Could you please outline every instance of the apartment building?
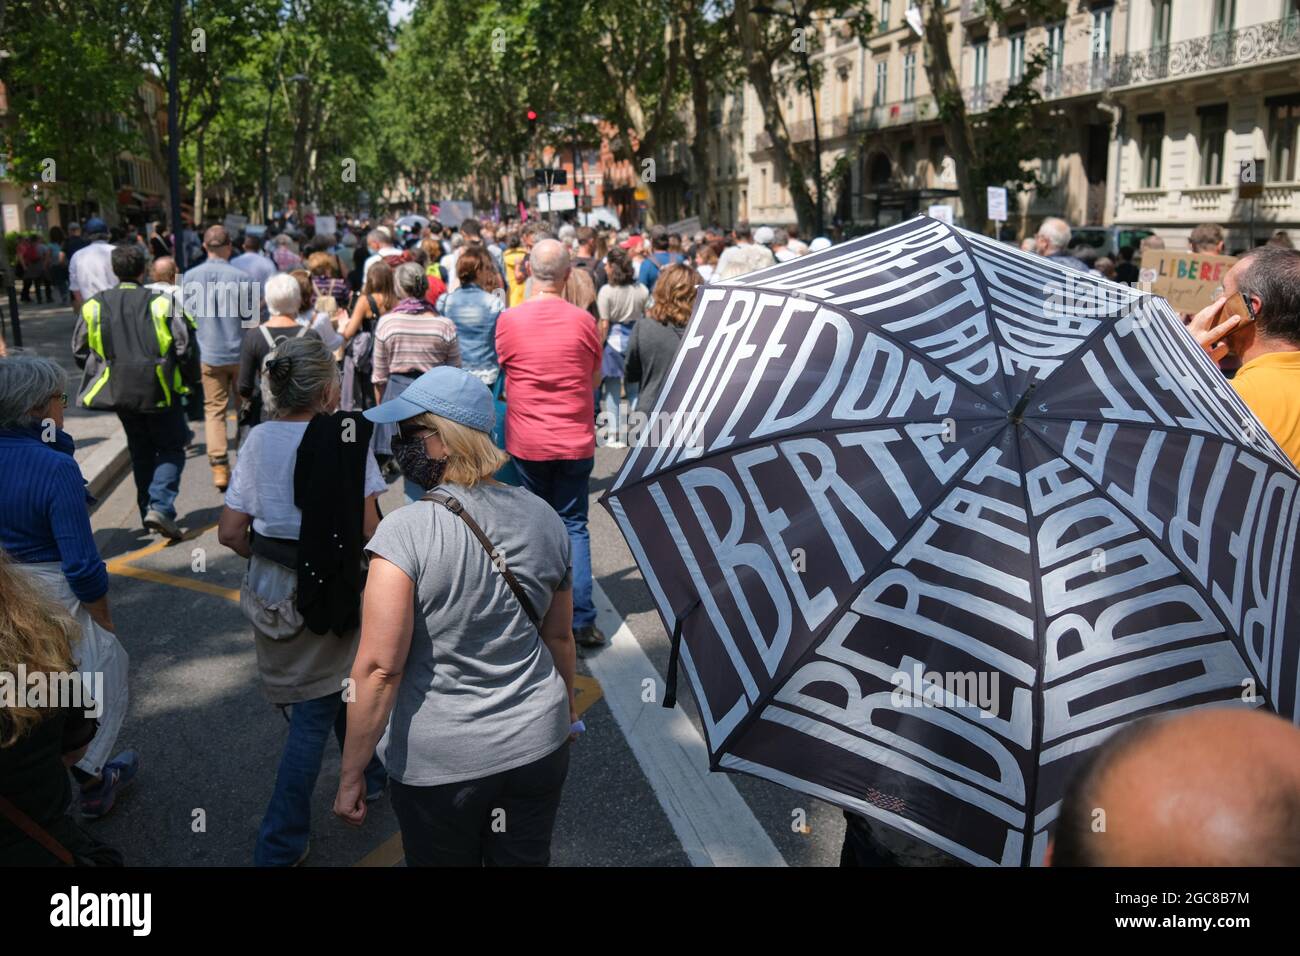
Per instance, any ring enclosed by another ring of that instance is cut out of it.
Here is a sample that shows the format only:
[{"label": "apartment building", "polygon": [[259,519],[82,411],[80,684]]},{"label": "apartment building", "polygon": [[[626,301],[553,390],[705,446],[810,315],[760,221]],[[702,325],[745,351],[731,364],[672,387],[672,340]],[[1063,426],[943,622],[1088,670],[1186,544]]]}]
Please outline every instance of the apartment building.
[{"label": "apartment building", "polygon": [[[161,216],[167,183],[161,172],[145,156],[126,150],[118,156],[111,176],[113,195],[99,196],[61,181],[19,182],[7,177],[7,158],[0,155],[0,228],[4,231],[29,230],[45,232],[52,226],[63,226],[92,214],[101,216],[111,224],[126,221],[141,223]],[[166,90],[156,77],[146,76],[138,91],[160,142],[166,142]],[[126,133],[132,129],[128,117],[118,116],[107,119]],[[0,83],[0,117],[9,111],[9,103],[4,86]]]},{"label": "apartment building", "polygon": [[[1114,61],[1109,92],[1121,114],[1112,162],[1114,172],[1110,204],[1114,223],[1149,225],[1174,245],[1182,245],[1194,224],[1213,221],[1226,228],[1229,249],[1243,249],[1265,240],[1275,229],[1300,230],[1300,169],[1296,168],[1300,131],[1300,17],[1292,0],[1131,0],[1125,54]],[[1254,199],[1240,196],[1240,167],[1257,160],[1256,172],[1264,193]]]}]

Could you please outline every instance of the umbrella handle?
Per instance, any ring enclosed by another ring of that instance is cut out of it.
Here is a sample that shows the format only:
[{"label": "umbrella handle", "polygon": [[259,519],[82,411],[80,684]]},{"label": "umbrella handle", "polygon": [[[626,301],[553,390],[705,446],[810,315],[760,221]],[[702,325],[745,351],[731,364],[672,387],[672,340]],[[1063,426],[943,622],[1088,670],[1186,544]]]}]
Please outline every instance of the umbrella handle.
[{"label": "umbrella handle", "polygon": [[682,634],[685,619],[701,605],[701,599],[697,598],[695,602],[685,612],[675,616],[674,628],[670,640],[670,654],[665,681],[665,691],[663,706],[670,709],[675,707],[679,657]]}]

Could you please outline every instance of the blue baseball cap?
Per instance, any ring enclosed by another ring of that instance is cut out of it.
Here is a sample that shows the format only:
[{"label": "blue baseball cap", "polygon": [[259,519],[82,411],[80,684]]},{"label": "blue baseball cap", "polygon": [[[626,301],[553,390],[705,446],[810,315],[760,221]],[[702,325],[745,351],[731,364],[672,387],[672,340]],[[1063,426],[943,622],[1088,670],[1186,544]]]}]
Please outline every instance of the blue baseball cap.
[{"label": "blue baseball cap", "polygon": [[107,224],[101,218],[93,217],[85,223],[84,231],[91,234],[98,233],[105,233],[109,231]]},{"label": "blue baseball cap", "polygon": [[476,377],[464,369],[448,366],[438,366],[424,373],[398,396],[363,412],[364,417],[375,423],[394,423],[403,421],[427,412],[489,434],[495,426],[496,412],[495,401],[489,389]]}]

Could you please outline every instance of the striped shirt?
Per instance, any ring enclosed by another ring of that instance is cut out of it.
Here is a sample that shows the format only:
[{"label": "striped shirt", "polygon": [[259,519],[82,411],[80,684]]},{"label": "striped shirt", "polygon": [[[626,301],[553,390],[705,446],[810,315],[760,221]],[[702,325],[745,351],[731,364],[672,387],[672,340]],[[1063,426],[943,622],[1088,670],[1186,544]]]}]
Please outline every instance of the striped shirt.
[{"label": "striped shirt", "polygon": [[460,349],[455,326],[450,319],[430,313],[418,314],[390,313],[381,317],[376,328],[373,355],[372,384],[379,385],[386,383],[391,373],[421,373],[440,365],[461,366]]}]

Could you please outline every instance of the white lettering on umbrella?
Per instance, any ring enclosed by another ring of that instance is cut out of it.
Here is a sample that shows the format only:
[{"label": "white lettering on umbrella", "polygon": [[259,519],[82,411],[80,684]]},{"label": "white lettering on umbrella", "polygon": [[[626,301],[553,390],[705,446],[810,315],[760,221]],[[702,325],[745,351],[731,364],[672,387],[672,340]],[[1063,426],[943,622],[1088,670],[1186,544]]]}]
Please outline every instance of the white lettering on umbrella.
[{"label": "white lettering on umbrella", "polygon": [[[767,551],[756,543],[743,541],[746,510],[744,499],[728,476],[716,468],[700,467],[679,476],[678,480],[691,503],[718,566],[731,592],[754,646],[758,651],[769,676],[773,674],[786,648],[791,632],[791,606],[779,572]],[[747,568],[756,573],[763,584],[776,612],[776,619],[767,629],[759,625],[736,572],[738,568]],[[729,524],[721,535],[708,517],[708,513],[698,491],[706,486],[721,493],[729,510]],[[705,587],[700,596],[710,603]]]}]

